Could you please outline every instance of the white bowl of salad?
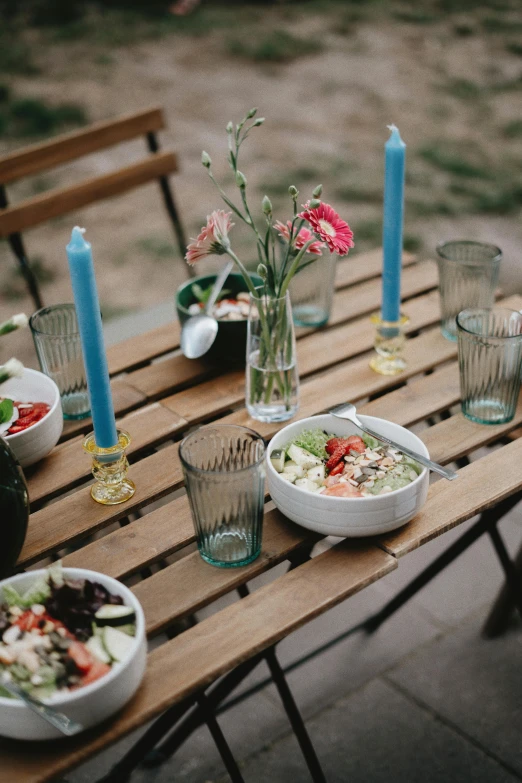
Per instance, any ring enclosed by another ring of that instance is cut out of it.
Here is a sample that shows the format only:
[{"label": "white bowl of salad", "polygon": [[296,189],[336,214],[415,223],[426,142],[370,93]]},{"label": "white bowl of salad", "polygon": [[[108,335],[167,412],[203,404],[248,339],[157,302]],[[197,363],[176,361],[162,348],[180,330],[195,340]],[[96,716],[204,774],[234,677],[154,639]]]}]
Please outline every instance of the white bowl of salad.
[{"label": "white bowl of salad", "polygon": [[[269,492],[276,506],[291,520],[309,529],[323,534],[344,537],[359,537],[385,533],[401,526],[413,518],[424,504],[427,496],[429,480],[428,470],[396,450],[392,449],[358,431],[354,424],[327,414],[296,421],[283,429],[271,440],[267,452],[267,472]],[[428,450],[420,439],[410,431],[392,422],[378,418],[360,415],[361,421],[371,429],[428,457]]]},{"label": "white bowl of salad", "polygon": [[119,710],[133,695],[143,679],[146,662],[145,620],[141,606],[130,590],[117,580],[97,572],[76,568],[63,568],[58,564],[47,569],[23,573],[0,582],[0,735],[14,739],[49,740],[64,736],[60,732],[35,714],[19,699],[11,697],[2,687],[3,678],[9,679],[32,695],[88,728],[101,722]]}]

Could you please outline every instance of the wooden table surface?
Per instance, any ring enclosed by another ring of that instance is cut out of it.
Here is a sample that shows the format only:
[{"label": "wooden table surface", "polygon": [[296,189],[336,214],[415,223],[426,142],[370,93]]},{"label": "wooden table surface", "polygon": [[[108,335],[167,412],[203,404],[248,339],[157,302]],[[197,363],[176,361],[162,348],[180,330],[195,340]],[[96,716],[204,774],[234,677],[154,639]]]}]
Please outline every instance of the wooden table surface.
[{"label": "wooden table surface", "polygon": [[[204,563],[194,548],[194,530],[184,490],[177,444],[187,430],[196,424],[214,419],[249,426],[268,438],[283,426],[252,421],[244,408],[244,371],[219,372],[200,361],[189,361],[179,354],[179,326],[172,323],[108,349],[114,398],[119,424],[132,434],[130,475],[138,487],[132,500],[119,506],[100,506],[90,498],[90,460],[81,449],[82,433],[91,430],[90,420],[67,425],[62,441],[45,460],[27,472],[32,511],[26,540],[19,562],[20,567],[32,567],[59,553],[65,566],[81,566],[129,581],[144,608],[149,637],[154,636],[300,551],[308,549],[320,536],[291,523],[269,504],[265,514],[262,554],[256,561],[240,569],[219,569]],[[285,637],[305,623],[397,568],[401,557],[522,488],[522,438],[471,461],[455,482],[435,481],[421,514],[400,530],[380,537],[343,541],[155,647],[149,655],[145,680],[135,697],[114,720],[75,738],[40,745],[0,740],[0,782],[5,783],[43,783],[69,770],[247,659]],[[299,418],[315,414],[343,401],[355,401],[362,412],[387,418],[407,427],[447,410],[452,413],[420,433],[433,459],[447,464],[503,437],[522,423],[522,400],[512,423],[496,426],[481,426],[466,420],[458,410],[459,390],[456,344],[443,339],[438,327],[439,311],[436,264],[405,254],[402,289],[405,311],[409,316],[406,372],[393,378],[377,375],[367,366],[375,332],[367,317],[379,307],[381,295],[381,250],[340,261],[332,317],[327,328],[299,332],[298,357],[301,385]],[[506,306],[522,310],[522,297],[513,296],[503,301]],[[149,577],[137,581],[146,566],[152,566]]]}]

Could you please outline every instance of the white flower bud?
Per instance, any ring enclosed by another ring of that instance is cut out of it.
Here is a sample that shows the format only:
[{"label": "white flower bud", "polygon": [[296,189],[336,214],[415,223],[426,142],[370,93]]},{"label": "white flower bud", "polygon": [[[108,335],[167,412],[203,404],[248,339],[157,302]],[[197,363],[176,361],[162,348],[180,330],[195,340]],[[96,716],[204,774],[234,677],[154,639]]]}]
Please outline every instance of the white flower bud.
[{"label": "white flower bud", "polygon": [[264,123],[265,122],[265,118],[263,117],[264,118],[259,118],[253,123],[253,127],[258,127]]},{"label": "white flower bud", "polygon": [[247,114],[247,119],[250,119],[254,117],[257,112],[257,107],[250,109],[249,112]]},{"label": "white flower bud", "polygon": [[29,320],[25,313],[19,313],[12,316],[12,320],[13,324],[16,328],[24,328],[28,326]]},{"label": "white flower bud", "polygon": [[12,358],[7,361],[3,367],[0,367],[0,382],[5,381],[12,377],[21,377],[23,372],[24,366],[18,359]]},{"label": "white flower bud", "polygon": [[211,159],[209,155],[206,151],[202,151],[201,161],[203,166],[207,168],[210,168],[211,164]]},{"label": "white flower bud", "polygon": [[229,121],[226,127],[226,130],[228,134],[232,134],[234,129],[233,123],[230,121]]}]

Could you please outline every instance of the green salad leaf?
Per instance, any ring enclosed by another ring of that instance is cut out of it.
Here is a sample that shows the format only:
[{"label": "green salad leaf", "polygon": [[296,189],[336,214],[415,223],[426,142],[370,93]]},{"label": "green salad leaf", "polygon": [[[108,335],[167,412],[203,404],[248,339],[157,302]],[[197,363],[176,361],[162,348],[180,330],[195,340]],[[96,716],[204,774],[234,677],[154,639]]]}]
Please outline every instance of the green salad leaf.
[{"label": "green salad leaf", "polygon": [[361,435],[366,447],[373,450],[378,447],[384,445],[379,441],[373,437],[365,433]]},{"label": "green salad leaf", "polygon": [[35,580],[25,592],[21,594],[12,586],[8,584],[2,587],[3,601],[10,606],[17,606],[21,608],[28,608],[35,604],[42,604],[50,597],[51,591],[49,581],[52,580],[54,584],[59,585],[63,584],[63,575],[61,561],[57,561],[46,570],[45,574]]},{"label": "green salad leaf", "polygon": [[320,459],[327,459],[328,455],[325,449],[326,444],[334,435],[326,433],[324,430],[318,429],[306,430],[300,433],[293,441],[296,445],[308,451]]},{"label": "green salad leaf", "polygon": [[[210,284],[210,285],[203,289],[198,283],[194,283],[191,287],[192,293],[196,300],[201,303],[206,304],[210,296],[213,289],[214,283]],[[219,301],[232,292],[229,290],[223,289],[220,293],[217,301]]]},{"label": "green salad leaf", "polygon": [[0,402],[0,424],[7,422],[10,420],[13,414],[14,407],[12,399],[6,398]]}]

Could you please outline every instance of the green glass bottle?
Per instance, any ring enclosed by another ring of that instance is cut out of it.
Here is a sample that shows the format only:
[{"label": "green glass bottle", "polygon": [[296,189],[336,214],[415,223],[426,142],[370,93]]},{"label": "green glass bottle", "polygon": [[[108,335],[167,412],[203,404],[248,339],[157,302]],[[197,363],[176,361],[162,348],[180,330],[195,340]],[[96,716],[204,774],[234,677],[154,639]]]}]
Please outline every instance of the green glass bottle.
[{"label": "green glass bottle", "polygon": [[12,571],[16,563],[24,542],[27,530],[29,513],[29,499],[27,487],[24,475],[20,466],[6,441],[0,436],[0,534],[2,538],[2,545],[0,549],[0,579],[8,576]]}]

